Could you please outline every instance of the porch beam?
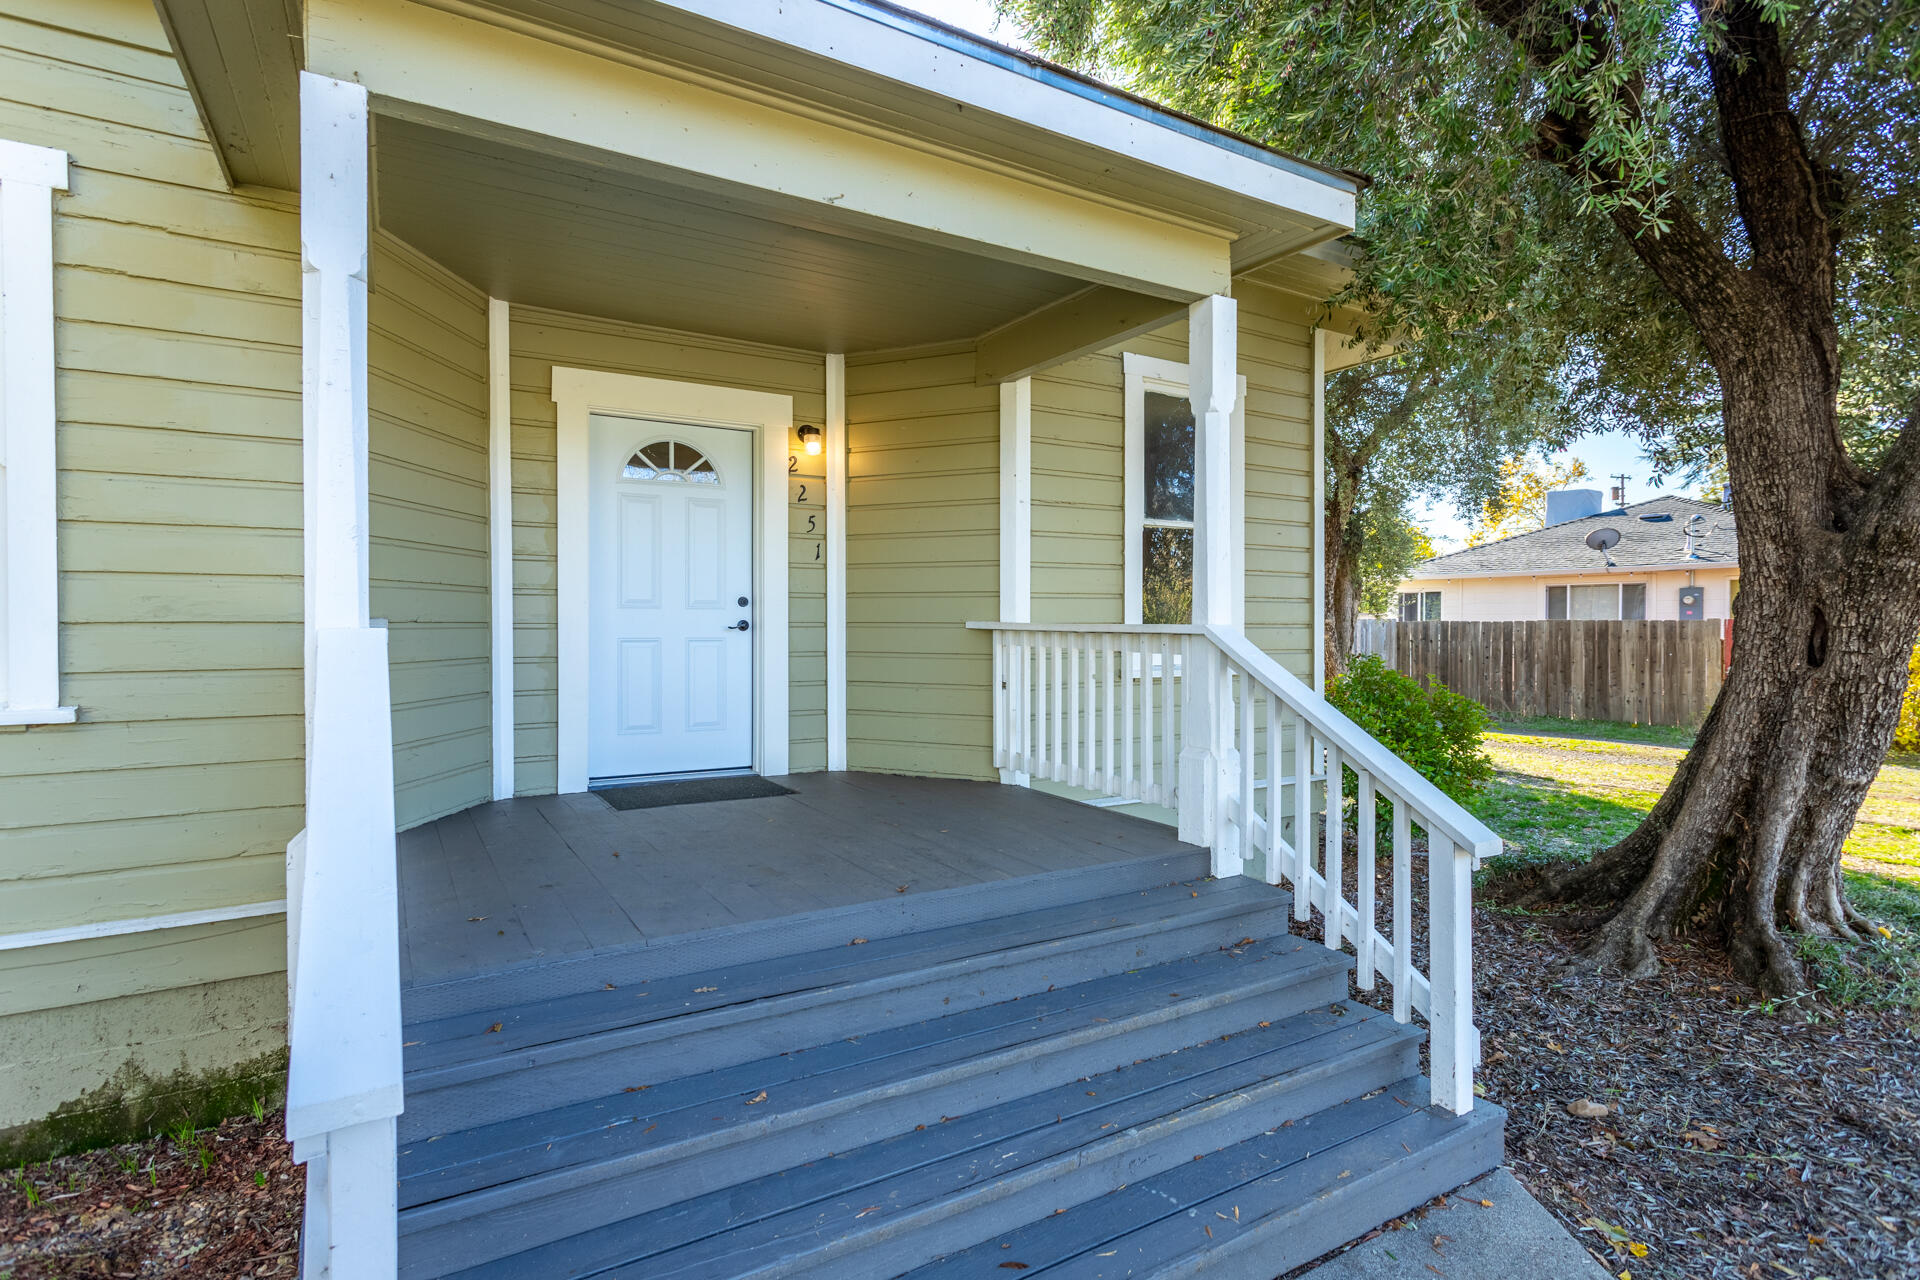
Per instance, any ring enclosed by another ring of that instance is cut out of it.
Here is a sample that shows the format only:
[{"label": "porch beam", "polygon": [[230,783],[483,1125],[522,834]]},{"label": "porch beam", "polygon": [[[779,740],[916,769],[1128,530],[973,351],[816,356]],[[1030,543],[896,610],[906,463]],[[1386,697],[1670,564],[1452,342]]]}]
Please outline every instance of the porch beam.
[{"label": "porch beam", "polygon": [[556,32],[514,29],[405,0],[308,0],[305,51],[309,68],[358,81],[377,97],[381,113],[577,158],[767,205],[771,210],[857,235],[879,233],[1187,302],[1228,286],[1233,231],[1131,208],[1028,173],[855,122],[688,73],[664,74],[631,55]]},{"label": "porch beam", "polygon": [[982,337],[976,345],[976,384],[982,386],[1013,381],[1157,329],[1178,319],[1183,307],[1162,297],[1114,286],[1094,286],[1042,307]]}]

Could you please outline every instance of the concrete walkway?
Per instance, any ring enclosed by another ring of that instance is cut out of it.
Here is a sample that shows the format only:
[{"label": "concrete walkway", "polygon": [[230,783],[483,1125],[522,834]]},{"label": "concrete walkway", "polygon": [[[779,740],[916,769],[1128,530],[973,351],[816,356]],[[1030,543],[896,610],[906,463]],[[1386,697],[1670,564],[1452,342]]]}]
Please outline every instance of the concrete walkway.
[{"label": "concrete walkway", "polygon": [[1447,1196],[1447,1206],[1408,1220],[1402,1229],[1385,1233],[1311,1270],[1311,1280],[1431,1280],[1437,1275],[1446,1280],[1614,1280],[1574,1238],[1503,1168]]}]

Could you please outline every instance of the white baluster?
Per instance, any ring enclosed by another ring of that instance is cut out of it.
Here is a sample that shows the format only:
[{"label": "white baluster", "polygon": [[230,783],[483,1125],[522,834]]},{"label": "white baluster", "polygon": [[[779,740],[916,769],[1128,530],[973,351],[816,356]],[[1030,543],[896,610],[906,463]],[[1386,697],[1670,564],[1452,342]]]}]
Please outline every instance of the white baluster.
[{"label": "white baluster", "polygon": [[1059,633],[1049,633],[1051,654],[1052,732],[1050,746],[1050,778],[1055,781],[1065,781],[1065,770],[1063,745],[1065,728],[1064,680],[1064,637]]},{"label": "white baluster", "polygon": [[1392,923],[1394,956],[1393,965],[1393,1017],[1403,1023],[1410,1021],[1412,1009],[1411,839],[1409,809],[1406,801],[1396,796],[1393,800],[1393,888]]},{"label": "white baluster", "polygon": [[1067,675],[1067,698],[1066,781],[1073,786],[1082,785],[1082,777],[1080,748],[1081,740],[1081,681],[1080,677],[1082,638],[1070,633],[1066,638],[1068,650]]},{"label": "white baluster", "polygon": [[1326,749],[1324,844],[1323,862],[1324,876],[1324,897],[1322,903],[1325,946],[1338,950],[1341,945],[1344,910],[1343,865],[1344,834],[1342,817],[1343,767],[1339,748],[1329,742]]},{"label": "white baluster", "polygon": [[1376,915],[1375,888],[1375,781],[1370,771],[1361,766],[1357,771],[1357,916],[1355,941],[1357,961],[1357,983],[1360,990],[1372,990],[1375,985],[1375,957]]},{"label": "white baluster", "polygon": [[1306,718],[1296,710],[1294,722],[1294,778],[1293,801],[1294,814],[1293,867],[1294,919],[1303,923],[1309,920],[1311,908],[1310,878],[1314,841],[1312,783],[1313,744]]},{"label": "white baluster", "polygon": [[995,631],[990,636],[992,667],[993,762],[996,768],[1004,771],[1010,768],[1007,742],[1010,683],[1007,668],[1007,642],[1005,633]]},{"label": "white baluster", "polygon": [[[1179,749],[1175,719],[1175,645],[1169,636],[1162,634],[1159,639],[1158,649],[1161,658],[1160,689],[1161,702],[1160,715],[1159,788],[1163,804],[1174,804],[1177,798]],[[1191,649],[1183,643],[1181,647],[1184,657],[1190,661]],[[1183,666],[1182,679],[1191,678],[1191,666]]]},{"label": "white baluster", "polygon": [[1238,702],[1229,702],[1229,707],[1236,707],[1239,720],[1239,737],[1240,769],[1238,808],[1239,840],[1237,853],[1245,864],[1256,856],[1254,816],[1256,811],[1255,774],[1255,723],[1256,705],[1253,679],[1245,673],[1229,668],[1238,679]]},{"label": "white baluster", "polygon": [[1131,637],[1123,636],[1121,642],[1122,665],[1119,678],[1122,709],[1121,745],[1122,753],[1120,794],[1132,798],[1141,798],[1142,792],[1135,789],[1138,785],[1135,764],[1138,752],[1135,736],[1135,705],[1138,698],[1136,676],[1142,662],[1139,647]]}]

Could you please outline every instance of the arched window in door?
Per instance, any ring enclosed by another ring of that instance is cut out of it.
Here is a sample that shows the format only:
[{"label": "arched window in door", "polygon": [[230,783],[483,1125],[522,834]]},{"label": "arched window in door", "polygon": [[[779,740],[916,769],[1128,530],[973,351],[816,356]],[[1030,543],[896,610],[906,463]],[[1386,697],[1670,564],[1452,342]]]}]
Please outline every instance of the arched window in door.
[{"label": "arched window in door", "polygon": [[646,445],[635,451],[623,466],[621,478],[627,480],[718,485],[722,482],[720,475],[709,459],[692,445],[676,440],[659,440]]}]

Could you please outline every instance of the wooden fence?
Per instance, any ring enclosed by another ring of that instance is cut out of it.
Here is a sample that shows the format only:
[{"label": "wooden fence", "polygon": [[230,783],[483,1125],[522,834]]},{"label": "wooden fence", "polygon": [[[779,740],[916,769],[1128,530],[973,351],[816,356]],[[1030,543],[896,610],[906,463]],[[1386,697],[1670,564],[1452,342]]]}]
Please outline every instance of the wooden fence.
[{"label": "wooden fence", "polygon": [[1361,619],[1356,637],[1356,652],[1378,655],[1395,669],[1421,680],[1433,677],[1499,715],[1556,717],[1668,725],[1698,725],[1720,689],[1724,673],[1723,627],[1720,621],[1404,621]]}]

